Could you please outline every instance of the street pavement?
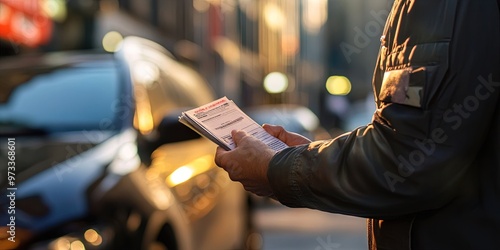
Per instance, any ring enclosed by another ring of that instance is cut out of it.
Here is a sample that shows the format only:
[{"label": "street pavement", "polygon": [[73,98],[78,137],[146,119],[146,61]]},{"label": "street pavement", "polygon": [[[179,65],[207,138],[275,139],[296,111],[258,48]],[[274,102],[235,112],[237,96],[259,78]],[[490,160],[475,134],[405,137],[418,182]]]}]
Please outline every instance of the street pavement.
[{"label": "street pavement", "polygon": [[254,217],[254,222],[261,234],[262,246],[262,250],[367,250],[366,225],[366,220],[361,218],[323,212],[315,210],[307,209],[288,208],[278,204],[271,203],[264,205],[258,205]]}]

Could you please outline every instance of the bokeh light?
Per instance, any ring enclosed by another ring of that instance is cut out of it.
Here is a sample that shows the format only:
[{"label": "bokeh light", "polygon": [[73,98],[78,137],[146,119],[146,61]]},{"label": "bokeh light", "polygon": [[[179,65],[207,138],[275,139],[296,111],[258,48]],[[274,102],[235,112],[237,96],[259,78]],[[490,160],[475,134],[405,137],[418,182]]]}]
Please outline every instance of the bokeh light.
[{"label": "bokeh light", "polygon": [[95,230],[93,229],[89,229],[85,231],[84,236],[85,240],[91,244],[95,246],[98,246],[102,244],[102,239],[101,235]]},{"label": "bokeh light", "polygon": [[281,93],[287,90],[288,86],[288,79],[286,75],[280,72],[272,72],[267,75],[264,79],[264,87],[267,92],[272,94]]},{"label": "bokeh light", "polygon": [[264,7],[263,11],[264,19],[265,22],[270,29],[275,30],[279,30],[285,25],[286,21],[285,15],[279,6],[271,2],[268,2]]},{"label": "bokeh light", "polygon": [[193,173],[193,171],[190,167],[186,166],[182,166],[174,171],[167,179],[167,183],[168,181],[170,185],[174,186],[184,182],[188,180],[192,177]]},{"label": "bokeh light", "polygon": [[102,40],[102,44],[105,51],[110,52],[114,52],[117,50],[118,46],[123,39],[123,37],[119,32],[115,31],[111,31],[104,35],[104,36]]},{"label": "bokeh light", "polygon": [[351,91],[351,83],[349,79],[347,77],[343,76],[330,76],[327,80],[326,84],[326,88],[328,92],[332,95],[346,95],[350,93]]}]

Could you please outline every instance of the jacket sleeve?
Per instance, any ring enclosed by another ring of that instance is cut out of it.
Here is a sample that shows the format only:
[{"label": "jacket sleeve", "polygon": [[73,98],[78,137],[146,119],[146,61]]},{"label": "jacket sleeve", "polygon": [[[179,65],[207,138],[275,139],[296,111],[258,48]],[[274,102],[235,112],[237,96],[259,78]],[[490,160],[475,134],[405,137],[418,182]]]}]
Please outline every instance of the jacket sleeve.
[{"label": "jacket sleeve", "polygon": [[[406,43],[409,55],[399,65],[410,65],[410,86],[420,86],[421,98],[416,102],[406,95],[406,100],[397,100],[395,91],[391,91],[391,84],[385,92],[382,82],[383,75],[395,65],[394,61],[405,57],[404,51],[393,59],[380,57],[374,78],[378,107],[373,116],[371,123],[333,139],[285,149],[274,156],[269,165],[268,176],[276,198],[282,203],[291,207],[307,207],[325,211],[372,218],[386,219],[440,208],[459,196],[477,187],[476,169],[482,167],[477,165],[477,156],[490,129],[496,129],[489,125],[495,110],[499,105],[500,80],[498,11],[490,5],[495,1],[476,2],[466,1],[472,6],[457,6],[452,17],[456,22],[453,31],[453,39],[411,44],[411,41],[433,40],[425,34],[408,33],[408,39],[392,38],[396,43],[398,39]],[[488,29],[466,22],[483,17],[497,20]],[[436,57],[425,53],[434,53],[444,46],[442,58],[436,66]],[[420,55],[434,59],[429,63],[421,63]],[[395,84],[392,89],[404,88],[408,91],[408,85]],[[405,23],[404,18],[399,18],[395,25]],[[411,8],[413,12],[420,10],[417,4]],[[424,80],[416,76],[423,70]],[[485,12],[466,11],[472,8]],[[427,17],[421,12],[423,23]],[[386,98],[385,94],[392,94],[392,98]],[[443,11],[451,8],[442,5]],[[432,23],[440,23],[430,18]],[[417,20],[415,15],[410,21]],[[402,4],[408,1],[396,1]],[[470,35],[474,33],[474,42]],[[390,56],[394,53],[384,53]],[[400,82],[402,78],[395,79]]]}]

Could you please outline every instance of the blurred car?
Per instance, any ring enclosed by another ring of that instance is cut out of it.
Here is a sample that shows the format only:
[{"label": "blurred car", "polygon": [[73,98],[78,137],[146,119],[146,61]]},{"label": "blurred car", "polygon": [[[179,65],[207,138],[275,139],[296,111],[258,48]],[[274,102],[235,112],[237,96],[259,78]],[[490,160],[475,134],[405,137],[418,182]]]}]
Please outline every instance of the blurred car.
[{"label": "blurred car", "polygon": [[329,139],[330,135],[321,125],[319,119],[315,113],[308,108],[300,105],[290,104],[270,104],[268,105],[261,105],[250,107],[245,109],[246,113],[259,124],[264,124],[264,123],[283,126],[286,130],[300,134],[312,140],[318,140]]},{"label": "blurred car", "polygon": [[179,112],[214,100],[213,93],[204,80],[193,70],[177,62],[168,51],[155,43],[138,37],[128,37],[122,42],[120,50],[113,54],[76,53],[64,52],[35,56],[6,58],[0,61],[0,134],[1,140],[0,169],[0,249],[169,249],[244,249],[247,245],[247,237],[252,230],[247,194],[239,185],[230,181],[226,173],[215,166],[213,158],[216,146],[178,122]]}]

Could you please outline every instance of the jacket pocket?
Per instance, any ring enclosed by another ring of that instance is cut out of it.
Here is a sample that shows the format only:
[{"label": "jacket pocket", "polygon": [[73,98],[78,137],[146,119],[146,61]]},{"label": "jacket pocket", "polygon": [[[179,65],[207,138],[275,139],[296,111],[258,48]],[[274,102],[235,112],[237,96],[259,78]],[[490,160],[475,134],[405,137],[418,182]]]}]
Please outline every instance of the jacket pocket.
[{"label": "jacket pocket", "polygon": [[449,56],[449,42],[441,42],[439,43],[432,43],[420,44],[413,46],[411,56],[408,57],[408,63],[395,66],[387,66],[383,74],[381,86],[378,92],[378,100],[385,103],[396,103],[424,109],[431,107],[434,100],[439,97],[439,91],[445,87],[443,80],[448,69],[449,64],[448,60]]},{"label": "jacket pocket", "polygon": [[378,98],[382,101],[388,103],[394,103],[407,105],[415,107],[422,107],[423,90],[425,83],[425,68],[420,68],[414,69],[410,68],[406,68],[397,70],[387,71],[384,74],[382,85]]},{"label": "jacket pocket", "polygon": [[385,103],[396,103],[424,109],[428,109],[434,99],[439,96],[439,90],[443,88],[442,81],[448,69],[449,51],[449,46],[453,33],[457,4],[457,0],[435,0],[405,1],[396,1],[384,31],[377,74],[374,85],[378,100]]}]

